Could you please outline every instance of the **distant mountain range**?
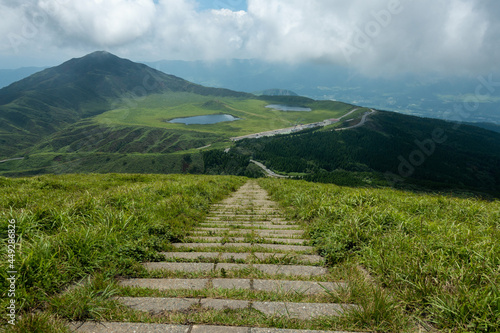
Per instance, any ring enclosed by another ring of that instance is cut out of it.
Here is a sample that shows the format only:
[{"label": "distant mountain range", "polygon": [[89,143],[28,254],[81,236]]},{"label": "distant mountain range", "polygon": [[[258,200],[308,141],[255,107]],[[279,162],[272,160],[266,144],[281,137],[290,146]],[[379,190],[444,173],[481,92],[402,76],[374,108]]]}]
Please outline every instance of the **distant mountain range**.
[{"label": "distant mountain range", "polygon": [[[490,79],[487,74],[481,82],[477,77],[468,77],[455,76],[443,77],[431,74],[413,75],[404,75],[388,78],[376,78],[368,77],[344,67],[318,63],[302,64],[273,63],[256,60],[236,60],[207,61],[163,61],[148,63],[153,68],[185,78],[193,82],[214,87],[224,87],[240,91],[252,92],[275,88],[290,90],[300,95],[315,99],[330,99],[363,106],[425,117],[472,123],[495,123],[500,126],[500,89],[496,89],[487,98],[480,98],[480,107],[473,112],[467,112],[465,117],[457,114],[455,107],[463,107],[465,101],[473,101],[477,86]],[[492,77],[493,82],[500,82],[500,74]]]},{"label": "distant mountain range", "polygon": [[[272,73],[242,72],[239,85],[245,85],[249,91],[262,91],[263,96],[221,88],[207,87],[116,56],[106,52],[95,52],[81,58],[70,60],[58,66],[46,69],[0,89],[0,161],[16,158],[24,158],[0,163],[0,175],[13,176],[50,173],[87,172],[117,172],[164,173],[181,172],[256,175],[255,166],[249,164],[250,157],[259,160],[275,170],[304,176],[310,180],[367,186],[388,184],[386,177],[388,173],[400,184],[409,184],[418,188],[474,190],[500,195],[500,134],[471,126],[380,111],[370,117],[366,125],[338,133],[332,127],[311,129],[290,135],[231,143],[229,137],[289,127],[299,124],[337,118],[350,112],[359,112],[343,121],[349,126],[368,110],[341,102],[321,101],[294,95],[304,90],[296,85],[293,90],[256,88],[252,82],[256,77],[268,77],[282,73],[280,68],[268,68]],[[168,120],[177,117],[229,114],[241,120],[213,125],[195,125],[169,124]],[[266,108],[270,103],[309,108],[312,112],[285,112]],[[262,85],[282,86],[276,82],[262,81]],[[314,77],[306,77],[312,83]],[[495,126],[484,124],[494,130]]]},{"label": "distant mountain range", "polygon": [[[367,77],[342,67],[318,64],[300,64],[272,63],[255,60],[235,60],[209,62],[197,61],[160,61],[146,64],[160,71],[178,76],[195,83],[210,87],[228,88],[233,90],[259,94],[264,90],[291,91],[299,95],[315,99],[332,99],[358,105],[426,117],[471,123],[491,130],[500,131],[500,127],[493,127],[482,123],[500,125],[500,88],[493,92],[487,99],[482,99],[479,109],[461,118],[454,109],[473,97],[480,81],[476,78],[427,76],[404,76],[388,79]],[[43,68],[23,68],[16,70],[0,70],[0,88],[34,73]],[[500,78],[492,77],[495,82]]]}]

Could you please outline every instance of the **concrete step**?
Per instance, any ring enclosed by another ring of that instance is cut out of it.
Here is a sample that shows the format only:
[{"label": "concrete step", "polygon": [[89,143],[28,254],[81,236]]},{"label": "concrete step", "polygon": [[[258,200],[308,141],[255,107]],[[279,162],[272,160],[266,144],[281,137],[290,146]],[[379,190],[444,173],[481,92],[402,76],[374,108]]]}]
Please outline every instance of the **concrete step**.
[{"label": "concrete step", "polygon": [[237,230],[241,229],[270,230],[278,229],[279,230],[301,230],[299,226],[295,224],[291,223],[287,224],[276,224],[269,222],[264,222],[242,223],[234,221],[230,222],[201,222],[199,225],[199,230],[206,228],[220,228]]},{"label": "concrete step", "polygon": [[216,259],[220,261],[229,260],[243,260],[249,263],[259,263],[263,261],[271,259],[282,260],[287,260],[296,262],[314,264],[321,263],[325,260],[321,256],[315,255],[298,255],[294,254],[272,253],[231,253],[209,252],[162,252],[166,259],[171,259],[204,260],[215,260]]},{"label": "concrete step", "polygon": [[322,331],[314,330],[281,329],[271,328],[232,327],[228,326],[204,325],[180,325],[158,324],[141,323],[95,322],[85,322],[87,323],[74,322],[69,325],[71,331],[83,333],[142,333],[201,333],[361,333],[359,332]]},{"label": "concrete step", "polygon": [[[225,241],[233,243],[241,242],[241,243],[250,241],[250,239],[243,237],[230,237],[232,236],[223,237],[199,236],[188,236],[186,241],[205,243],[213,243]],[[258,237],[259,244],[287,244],[302,245],[307,243],[308,241],[304,239],[284,238],[278,238]]]},{"label": "concrete step", "polygon": [[203,234],[211,232],[217,234],[228,232],[229,233],[250,233],[254,232],[259,234],[284,235],[289,235],[291,236],[300,235],[304,234],[302,230],[291,230],[287,229],[281,230],[265,230],[252,228],[250,229],[246,229],[224,228],[213,228],[209,227],[207,228],[201,227],[203,228],[196,228],[192,233],[199,234]]},{"label": "concrete step", "polygon": [[[194,249],[213,248],[238,248],[242,247],[247,248],[251,251],[259,251],[259,249],[264,249],[275,250],[283,252],[297,252],[301,254],[314,254],[316,250],[313,246],[290,245],[270,244],[262,244],[240,243],[227,243],[223,244],[219,243],[174,243],[170,244],[175,248],[190,248]],[[264,250],[259,252],[265,252]]]},{"label": "concrete step", "polygon": [[300,265],[285,265],[263,264],[245,264],[223,263],[188,263],[166,262],[150,262],[142,264],[148,271],[165,271],[191,273],[208,273],[208,272],[225,270],[226,272],[247,269],[252,269],[270,275],[280,275],[306,277],[328,275],[328,270],[324,267]]},{"label": "concrete step", "polygon": [[225,299],[216,299],[204,298],[200,299],[188,298],[162,298],[140,297],[118,297],[117,300],[123,304],[135,310],[147,312],[153,314],[158,314],[167,311],[184,311],[196,306],[206,310],[209,309],[221,310],[228,309],[236,310],[241,309],[254,309],[262,313],[267,316],[283,316],[289,318],[295,318],[303,320],[311,320],[322,316],[330,317],[339,316],[352,309],[357,307],[351,304],[315,303],[272,302],[255,302]]},{"label": "concrete step", "polygon": [[297,239],[302,239],[303,233],[300,231],[296,231],[292,230],[292,233],[287,232],[287,230],[279,231],[281,230],[262,230],[248,229],[238,230],[226,228],[227,229],[221,229],[217,231],[207,230],[202,230],[198,229],[190,233],[189,237],[216,237],[213,235],[224,235],[224,237],[243,237],[266,238],[274,238]]},{"label": "concrete step", "polygon": [[144,288],[160,290],[193,290],[216,289],[238,289],[258,291],[299,294],[308,295],[320,295],[327,294],[327,291],[334,291],[340,288],[346,288],[347,284],[340,282],[326,282],[304,281],[278,280],[244,279],[224,279],[220,278],[214,279],[129,279],[118,282],[121,287],[129,287]]}]

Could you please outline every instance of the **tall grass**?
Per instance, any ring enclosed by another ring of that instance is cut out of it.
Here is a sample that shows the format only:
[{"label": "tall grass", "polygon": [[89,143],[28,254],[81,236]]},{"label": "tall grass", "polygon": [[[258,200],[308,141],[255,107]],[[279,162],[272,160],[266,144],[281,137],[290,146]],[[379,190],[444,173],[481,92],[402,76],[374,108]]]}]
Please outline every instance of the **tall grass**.
[{"label": "tall grass", "polygon": [[[82,290],[88,294],[76,298],[83,302],[80,311],[69,316],[63,311],[55,312],[67,319],[99,318],[97,313],[89,302],[96,293],[110,295],[108,286],[116,275],[126,275],[136,270],[140,262],[150,260],[159,260],[158,251],[165,250],[171,241],[181,239],[208,211],[210,204],[220,200],[245,182],[243,178],[225,177],[163,175],[80,175],[46,176],[18,179],[0,178],[0,233],[2,258],[7,255],[7,222],[12,219],[16,220],[16,235],[18,239],[16,266],[18,272],[16,296],[18,313],[25,320],[35,323],[52,321],[50,318],[27,315],[34,310],[45,310],[51,303],[53,308],[73,307],[72,302],[57,298],[61,291],[82,279],[100,274],[105,282],[100,290],[96,289]],[[7,263],[2,260],[0,271],[1,306],[5,309],[7,302]],[[2,316],[0,323],[5,324],[6,316]]]},{"label": "tall grass", "polygon": [[461,332],[500,332],[500,201],[486,201],[476,198],[463,198],[441,195],[423,194],[385,189],[357,189],[287,180],[261,180],[261,184],[286,208],[292,218],[302,221],[313,241],[331,266],[345,261],[363,265],[372,273],[379,285],[389,290],[399,304],[407,313],[440,329]]}]

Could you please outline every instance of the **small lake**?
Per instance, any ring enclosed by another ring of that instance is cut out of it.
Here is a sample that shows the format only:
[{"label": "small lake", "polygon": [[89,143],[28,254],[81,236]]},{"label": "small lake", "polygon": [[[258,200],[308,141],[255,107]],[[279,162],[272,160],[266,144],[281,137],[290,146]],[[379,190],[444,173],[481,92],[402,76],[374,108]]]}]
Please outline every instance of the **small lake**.
[{"label": "small lake", "polygon": [[182,118],[178,118],[168,121],[170,123],[182,123],[188,125],[197,125],[195,124],[201,125],[214,124],[224,122],[228,122],[235,121],[241,119],[227,114],[221,114],[217,115],[198,116]]},{"label": "small lake", "polygon": [[272,104],[274,105],[267,105],[266,108],[270,108],[275,110],[289,112],[293,111],[296,112],[309,112],[313,110],[310,108],[300,107],[294,106],[280,105],[276,105]]}]

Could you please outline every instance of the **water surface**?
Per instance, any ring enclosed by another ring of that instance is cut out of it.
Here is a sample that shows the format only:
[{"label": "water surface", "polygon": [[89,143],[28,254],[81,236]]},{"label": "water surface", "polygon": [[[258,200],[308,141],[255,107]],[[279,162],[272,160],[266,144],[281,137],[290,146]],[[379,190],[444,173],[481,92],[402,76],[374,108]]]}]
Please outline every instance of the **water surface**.
[{"label": "water surface", "polygon": [[279,105],[277,104],[273,104],[271,105],[267,105],[266,108],[268,108],[275,109],[275,110],[288,112],[292,111],[299,112],[309,112],[313,110],[310,108],[301,107],[295,106]]},{"label": "water surface", "polygon": [[188,125],[193,125],[198,124],[200,125],[215,124],[223,122],[228,122],[235,121],[240,119],[228,114],[220,114],[216,115],[212,115],[198,116],[182,118],[178,118],[167,121],[170,123],[182,123]]}]

